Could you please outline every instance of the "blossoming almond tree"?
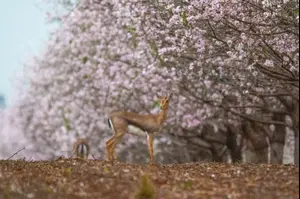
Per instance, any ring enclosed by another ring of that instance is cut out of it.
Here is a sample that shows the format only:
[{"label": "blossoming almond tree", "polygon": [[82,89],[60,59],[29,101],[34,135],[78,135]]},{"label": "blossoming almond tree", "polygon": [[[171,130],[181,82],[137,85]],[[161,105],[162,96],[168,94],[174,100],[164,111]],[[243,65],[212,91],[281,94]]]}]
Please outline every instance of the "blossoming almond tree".
[{"label": "blossoming almond tree", "polygon": [[[241,131],[235,131],[234,135],[239,135],[251,141],[258,154],[269,146],[266,137],[273,143],[272,137],[279,134],[277,130],[282,126],[291,126],[282,119],[274,119],[274,114],[293,115],[292,111],[287,108],[297,104],[299,81],[298,24],[299,18],[297,1],[223,1],[219,0],[207,1],[192,0],[188,1],[109,1],[80,1],[62,22],[62,27],[54,34],[45,52],[28,66],[28,87],[25,98],[21,100],[19,110],[24,133],[38,146],[49,146],[46,153],[58,155],[63,151],[68,151],[70,145],[76,138],[83,135],[91,140],[91,153],[99,153],[103,155],[104,145],[103,138],[111,134],[106,123],[107,116],[111,111],[123,109],[142,113],[148,110],[156,111],[156,103],[153,103],[156,92],[163,93],[174,92],[174,99],[170,105],[170,112],[164,132],[168,135],[179,137],[179,143],[183,143],[215,149],[202,130],[205,122],[218,120],[227,127],[240,127]],[[221,133],[209,132],[209,136],[217,137],[224,146],[228,144],[229,134],[222,138]],[[122,151],[128,149],[130,145],[136,145],[137,139],[129,136]],[[275,125],[277,129],[273,135],[268,125]],[[265,151],[262,161],[266,161],[267,155]]]},{"label": "blossoming almond tree", "polygon": [[[148,34],[149,42],[158,49],[158,61],[166,66],[179,65],[187,65],[187,67],[179,67],[176,71],[180,71],[181,85],[184,89],[191,92],[204,102],[214,101],[226,111],[249,121],[260,124],[277,124],[277,130],[272,137],[276,138],[270,141],[277,141],[276,137],[281,137],[280,142],[284,141],[285,132],[277,131],[284,125],[284,119],[277,121],[267,118],[271,115],[292,115],[294,111],[279,106],[287,103],[287,97],[294,99],[289,106],[296,107],[298,97],[299,77],[298,46],[299,42],[298,21],[298,6],[296,1],[265,1],[261,2],[251,1],[236,1],[232,2],[220,1],[190,1],[175,5],[170,2],[166,2],[154,5],[156,9],[161,11],[147,18],[147,22],[152,22],[152,34]],[[220,99],[224,98],[229,93],[235,95],[239,100],[234,102],[234,106],[224,107],[224,103]],[[255,142],[253,132],[248,136],[258,149],[267,143]],[[210,85],[211,97],[207,91],[203,96],[203,86],[199,85],[203,81],[202,85],[205,85],[205,80]],[[235,108],[244,109],[246,113],[241,112]],[[149,11],[144,13],[150,13],[153,8],[148,6]],[[190,85],[194,73],[195,81]],[[181,48],[174,48],[175,44]],[[212,99],[218,96],[219,100]],[[297,132],[298,128],[293,130]],[[298,123],[294,120],[294,124]]]}]

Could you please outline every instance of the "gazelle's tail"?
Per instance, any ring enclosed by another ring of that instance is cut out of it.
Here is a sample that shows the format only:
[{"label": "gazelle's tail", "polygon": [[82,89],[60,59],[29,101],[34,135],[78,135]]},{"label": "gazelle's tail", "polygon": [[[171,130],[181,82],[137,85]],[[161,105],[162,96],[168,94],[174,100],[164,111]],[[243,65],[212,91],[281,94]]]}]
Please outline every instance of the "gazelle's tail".
[{"label": "gazelle's tail", "polygon": [[108,124],[109,128],[113,128],[112,127],[110,119],[106,120],[108,121]]}]

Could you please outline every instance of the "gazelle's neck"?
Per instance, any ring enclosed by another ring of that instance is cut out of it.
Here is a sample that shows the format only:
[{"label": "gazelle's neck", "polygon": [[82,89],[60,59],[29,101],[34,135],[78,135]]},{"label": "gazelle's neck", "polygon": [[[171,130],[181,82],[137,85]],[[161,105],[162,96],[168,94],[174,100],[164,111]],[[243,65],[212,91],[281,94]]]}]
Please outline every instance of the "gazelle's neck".
[{"label": "gazelle's neck", "polygon": [[167,109],[161,109],[158,115],[158,124],[161,125],[162,125],[162,123],[166,120],[167,114]]}]

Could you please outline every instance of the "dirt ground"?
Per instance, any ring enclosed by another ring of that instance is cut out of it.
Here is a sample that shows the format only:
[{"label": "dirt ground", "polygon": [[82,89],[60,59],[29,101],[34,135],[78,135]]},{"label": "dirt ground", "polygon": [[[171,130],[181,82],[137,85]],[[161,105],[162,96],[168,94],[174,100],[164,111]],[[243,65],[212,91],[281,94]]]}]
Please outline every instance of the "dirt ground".
[{"label": "dirt ground", "polygon": [[88,198],[103,199],[110,198],[114,199],[147,198],[171,199],[198,198],[202,198],[206,199],[211,198],[233,199],[237,198],[250,199],[274,199],[278,198],[283,199],[287,199],[298,198],[299,192],[299,169],[293,165],[241,164],[198,163],[163,165],[141,165],[117,162],[111,163],[104,161],[96,160],[61,159],[54,161],[47,161],[29,162],[22,160],[0,160],[0,199],[19,199],[23,198],[42,199],[71,199]]}]

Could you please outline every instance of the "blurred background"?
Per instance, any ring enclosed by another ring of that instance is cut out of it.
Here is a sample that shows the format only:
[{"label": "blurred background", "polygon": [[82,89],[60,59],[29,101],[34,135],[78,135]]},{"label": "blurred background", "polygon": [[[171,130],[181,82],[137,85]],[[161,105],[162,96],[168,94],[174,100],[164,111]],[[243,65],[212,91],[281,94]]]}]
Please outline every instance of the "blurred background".
[{"label": "blurred background", "polygon": [[23,1],[21,2],[13,0],[14,1],[1,1],[0,6],[1,15],[0,20],[1,27],[0,40],[1,45],[0,50],[2,59],[0,75],[0,103],[2,107],[8,106],[12,104],[14,94],[13,81],[18,72],[22,71],[24,63],[30,59],[33,55],[37,55],[45,46],[45,42],[49,39],[50,32],[54,30],[54,24],[46,23],[47,16],[46,13],[50,6],[40,1],[34,0]]},{"label": "blurred background", "polygon": [[[0,52],[1,56],[0,77],[0,113],[1,117],[0,122],[2,124],[1,128],[5,129],[5,125],[4,110],[11,112],[7,109],[11,108],[18,97],[18,91],[20,82],[18,82],[24,71],[24,64],[40,53],[43,49],[47,47],[45,44],[52,32],[58,27],[58,23],[49,23],[47,13],[52,10],[51,4],[37,0],[19,1],[14,0],[10,1],[0,1],[0,24],[1,28],[0,37]],[[1,144],[4,149],[4,145],[8,145],[10,149],[2,150],[0,153],[2,158],[4,152],[13,148],[14,139],[16,139],[19,133],[2,130],[1,133],[1,137],[4,137]]]},{"label": "blurred background", "polygon": [[[299,164],[299,5],[296,0],[230,1],[148,1],[70,0],[34,0],[20,1],[13,0],[0,2],[0,53],[1,57],[0,80],[0,158],[8,158],[17,151],[23,149],[12,158],[24,158],[30,160],[46,159],[51,160],[60,156],[71,157],[72,145],[78,138],[88,138],[91,150],[90,158],[105,159],[105,141],[113,134],[107,123],[109,112],[122,110],[148,114],[159,113],[160,107],[155,94],[166,95],[172,92],[167,119],[155,141],[155,158],[161,163],[205,162],[209,161],[222,162],[291,163]],[[145,163],[148,159],[146,140],[144,136],[125,135],[118,146],[117,150],[120,160],[137,163]]]}]

